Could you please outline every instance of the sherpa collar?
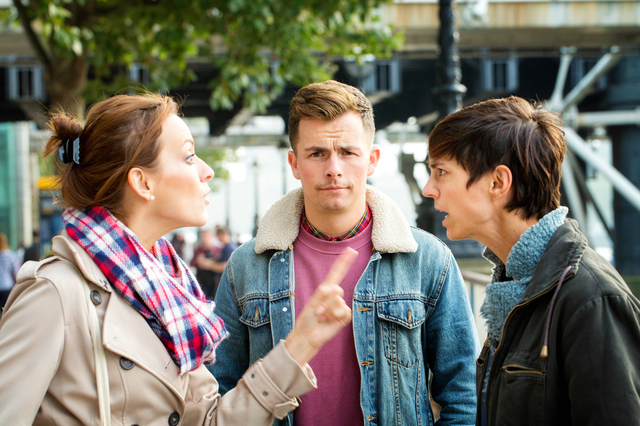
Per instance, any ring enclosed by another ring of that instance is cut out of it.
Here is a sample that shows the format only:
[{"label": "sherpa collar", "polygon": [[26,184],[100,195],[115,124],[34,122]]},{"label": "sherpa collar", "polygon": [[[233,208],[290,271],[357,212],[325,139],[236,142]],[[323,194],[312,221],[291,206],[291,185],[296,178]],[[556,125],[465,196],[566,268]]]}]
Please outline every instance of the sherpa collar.
[{"label": "sherpa collar", "polygon": [[[367,184],[366,195],[366,201],[373,215],[372,242],[375,249],[380,252],[415,252],[418,246],[412,235],[410,227],[399,208],[388,196]],[[255,252],[259,254],[269,249],[280,250],[285,250],[294,242],[298,235],[302,210],[304,206],[304,197],[302,187],[289,192],[272,206],[264,216],[260,223],[255,242]]]}]

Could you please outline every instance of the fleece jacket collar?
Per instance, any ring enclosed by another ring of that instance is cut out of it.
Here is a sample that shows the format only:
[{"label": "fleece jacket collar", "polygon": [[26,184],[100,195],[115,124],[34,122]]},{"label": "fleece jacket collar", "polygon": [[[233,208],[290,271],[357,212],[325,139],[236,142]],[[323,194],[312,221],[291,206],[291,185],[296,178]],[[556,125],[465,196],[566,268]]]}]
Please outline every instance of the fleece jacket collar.
[{"label": "fleece jacket collar", "polygon": [[[366,201],[373,215],[372,232],[372,242],[376,251],[392,253],[401,252],[415,252],[418,246],[411,232],[411,228],[397,205],[386,195],[371,186],[367,186],[366,193]],[[290,247],[298,236],[302,211],[304,204],[304,195],[301,187],[288,193],[274,204],[267,212],[260,223],[255,242],[255,251],[258,255],[267,250],[285,250]]]}]

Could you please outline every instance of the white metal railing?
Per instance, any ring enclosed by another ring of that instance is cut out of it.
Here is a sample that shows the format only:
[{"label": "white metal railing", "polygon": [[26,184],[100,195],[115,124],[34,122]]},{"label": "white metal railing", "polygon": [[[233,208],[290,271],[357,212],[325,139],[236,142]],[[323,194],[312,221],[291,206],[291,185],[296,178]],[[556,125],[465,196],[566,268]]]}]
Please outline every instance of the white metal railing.
[{"label": "white metal railing", "polygon": [[467,287],[470,302],[480,343],[484,342],[487,335],[487,331],[485,321],[480,316],[480,308],[484,300],[486,287],[490,282],[491,279],[489,275],[484,274],[468,270],[461,270],[462,275]]}]

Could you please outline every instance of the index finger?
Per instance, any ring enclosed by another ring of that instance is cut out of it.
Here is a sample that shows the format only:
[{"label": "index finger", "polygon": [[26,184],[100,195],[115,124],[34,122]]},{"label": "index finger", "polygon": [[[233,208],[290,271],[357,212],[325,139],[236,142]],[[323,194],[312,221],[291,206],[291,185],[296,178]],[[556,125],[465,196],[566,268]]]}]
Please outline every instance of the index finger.
[{"label": "index finger", "polygon": [[358,255],[357,251],[349,247],[341,253],[337,259],[332,265],[330,269],[325,278],[324,282],[330,284],[335,284],[339,285],[346,275],[348,271],[351,266],[355,261]]}]

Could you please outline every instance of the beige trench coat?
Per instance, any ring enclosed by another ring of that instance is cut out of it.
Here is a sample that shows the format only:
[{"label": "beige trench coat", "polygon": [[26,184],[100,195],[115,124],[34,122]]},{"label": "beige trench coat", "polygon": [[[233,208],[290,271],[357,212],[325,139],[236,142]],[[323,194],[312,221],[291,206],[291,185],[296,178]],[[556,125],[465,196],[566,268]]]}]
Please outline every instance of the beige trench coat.
[{"label": "beige trench coat", "polygon": [[315,377],[307,364],[303,369],[290,357],[282,342],[261,361],[253,365],[243,377],[236,388],[221,398],[218,392],[218,384],[204,366],[182,376],[163,345],[140,314],[115,293],[103,274],[83,249],[65,235],[53,238],[53,250],[55,254],[74,263],[78,269],[53,257],[39,262],[28,262],[20,271],[17,283],[9,297],[0,324],[0,424],[15,425],[99,425],[99,416],[94,361],[83,282],[79,270],[89,283],[102,327],[102,340],[106,352],[110,394],[111,425],[271,425],[274,417],[281,418],[297,407],[297,396],[315,387]]}]

